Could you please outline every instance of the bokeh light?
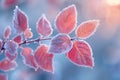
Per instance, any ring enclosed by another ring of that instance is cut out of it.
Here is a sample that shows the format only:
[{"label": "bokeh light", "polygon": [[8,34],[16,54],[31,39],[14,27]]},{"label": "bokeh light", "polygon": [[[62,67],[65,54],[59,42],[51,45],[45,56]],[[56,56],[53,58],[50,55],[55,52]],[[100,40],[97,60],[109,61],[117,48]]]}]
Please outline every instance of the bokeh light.
[{"label": "bokeh light", "polygon": [[106,0],[106,2],[110,5],[120,5],[120,0]]}]

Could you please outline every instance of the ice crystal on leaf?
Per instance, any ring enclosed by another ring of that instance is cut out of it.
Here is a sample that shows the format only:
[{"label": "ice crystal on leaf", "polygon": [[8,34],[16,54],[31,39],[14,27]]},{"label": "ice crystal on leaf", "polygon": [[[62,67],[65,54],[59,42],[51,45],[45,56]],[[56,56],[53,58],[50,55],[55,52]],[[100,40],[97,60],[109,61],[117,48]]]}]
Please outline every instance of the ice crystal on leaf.
[{"label": "ice crystal on leaf", "polygon": [[17,53],[18,45],[17,43],[12,40],[10,40],[5,43],[5,47],[6,51],[7,51],[11,54],[16,54]]},{"label": "ice crystal on leaf", "polygon": [[76,30],[76,36],[82,39],[85,39],[91,36],[92,34],[93,36],[93,34],[96,30],[96,29],[99,24],[99,20],[89,20],[87,21],[86,21],[80,24]]},{"label": "ice crystal on leaf", "polygon": [[56,36],[52,38],[49,51],[50,52],[54,54],[56,54],[67,53],[72,47],[72,42],[70,38],[67,34],[60,34],[56,35]]},{"label": "ice crystal on leaf", "polygon": [[13,23],[14,27],[15,28],[17,33],[21,33],[25,31],[27,29],[28,25],[28,19],[26,14],[17,7],[19,6],[16,6],[16,9],[14,11]]},{"label": "ice crystal on leaf", "polygon": [[10,37],[11,33],[11,27],[9,26],[7,26],[4,33],[4,38],[7,39]]},{"label": "ice crystal on leaf", "polygon": [[36,49],[35,53],[34,57],[35,55],[35,59],[40,68],[48,72],[53,72],[53,54],[49,53],[48,51],[48,47],[47,46],[42,44],[43,45],[41,45]]},{"label": "ice crystal on leaf", "polygon": [[0,61],[0,70],[5,71],[5,72],[10,70],[14,70],[15,68],[16,66],[17,68],[17,63],[15,61],[11,61],[7,59],[2,59],[4,60]]},{"label": "ice crystal on leaf", "polygon": [[23,48],[21,52],[21,56],[22,55],[24,59],[24,63],[28,66],[34,68],[36,71],[38,67],[35,61],[34,57],[32,53],[33,53],[32,49],[28,47],[24,48]]},{"label": "ice crystal on leaf", "polygon": [[22,38],[21,35],[18,35],[14,37],[13,40],[14,42],[18,43],[18,44],[22,42]]},{"label": "ice crystal on leaf", "polygon": [[53,31],[52,27],[50,23],[46,17],[45,15],[41,15],[43,16],[38,20],[36,30],[37,28],[37,32],[43,36],[47,36],[51,35]]},{"label": "ice crystal on leaf", "polygon": [[92,51],[90,46],[87,42],[83,41],[74,41],[72,49],[68,52],[70,53],[67,53],[67,55],[68,59],[79,66],[84,66],[91,67],[91,69],[94,65],[94,63],[92,55]]},{"label": "ice crystal on leaf", "polygon": [[8,60],[12,61],[16,59],[18,54],[11,54],[7,51],[5,51],[5,56],[6,56]]},{"label": "ice crystal on leaf", "polygon": [[27,28],[24,33],[24,35],[26,39],[34,37],[33,36],[33,32],[32,34],[31,28]]},{"label": "ice crystal on leaf", "polygon": [[64,10],[60,12],[56,18],[55,24],[57,29],[60,33],[64,33],[68,34],[72,32],[74,29],[76,25],[77,19],[77,13],[75,5],[71,5],[71,6],[66,7],[68,8],[62,9]]}]

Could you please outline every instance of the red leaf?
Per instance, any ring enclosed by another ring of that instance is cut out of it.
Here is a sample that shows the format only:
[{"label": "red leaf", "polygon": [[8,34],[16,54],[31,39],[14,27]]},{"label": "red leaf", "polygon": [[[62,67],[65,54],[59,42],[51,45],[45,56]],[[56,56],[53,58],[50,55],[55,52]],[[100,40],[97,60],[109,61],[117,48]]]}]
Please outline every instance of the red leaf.
[{"label": "red leaf", "polygon": [[4,38],[7,39],[8,39],[11,34],[11,30],[10,26],[7,26],[4,33]]},{"label": "red leaf", "polygon": [[60,34],[56,35],[56,36],[52,38],[51,42],[51,46],[50,47],[49,52],[56,54],[60,54],[69,52],[70,51],[72,47],[72,43],[70,37],[68,35],[64,34]]},{"label": "red leaf", "polygon": [[22,38],[21,35],[17,35],[17,36],[13,38],[14,42],[18,43],[18,44],[22,42]]},{"label": "red leaf", "polygon": [[33,33],[31,32],[31,28],[27,28],[24,33],[25,38],[32,38],[33,37]]},{"label": "red leaf", "polygon": [[14,5],[18,3],[18,0],[3,0],[3,7],[5,8],[9,8]]},{"label": "red leaf", "polygon": [[21,54],[22,55],[24,59],[24,63],[28,66],[35,69],[36,71],[38,68],[38,67],[35,61],[34,57],[32,53],[32,49],[28,47],[27,48],[23,48]]},{"label": "red leaf", "polygon": [[0,70],[5,71],[5,72],[10,70],[14,70],[15,68],[16,66],[17,68],[17,63],[14,61],[10,61],[7,59],[3,59],[0,63]]},{"label": "red leaf", "polygon": [[4,48],[5,46],[5,50],[9,52],[11,54],[16,54],[17,53],[18,45],[17,43],[11,40],[10,40],[6,42]]},{"label": "red leaf", "polygon": [[7,51],[6,50],[5,55],[10,61],[12,61],[16,59],[18,54],[11,54]]},{"label": "red leaf", "polygon": [[8,78],[6,74],[4,74],[0,73],[0,79],[3,80],[8,80]]},{"label": "red leaf", "polygon": [[91,48],[87,42],[83,41],[74,41],[73,47],[69,53],[67,55],[68,59],[75,64],[79,66],[84,66],[92,68],[94,65],[92,54],[92,52]]},{"label": "red leaf", "polygon": [[0,50],[2,47],[2,40],[0,38]]},{"label": "red leaf", "polygon": [[37,63],[40,67],[41,68],[46,71],[49,72],[53,72],[53,68],[52,64],[54,63],[52,63],[53,57],[55,55],[48,53],[50,52],[46,52],[48,51],[48,47],[45,45],[41,45],[36,49],[35,54],[36,55],[34,55]]},{"label": "red leaf", "polygon": [[38,20],[37,25],[36,29],[37,27],[37,32],[42,35],[44,36],[48,36],[52,34],[53,30],[51,25],[49,21],[48,20],[45,15],[41,15],[43,16]]},{"label": "red leaf", "polygon": [[71,6],[66,7],[68,8],[63,9],[63,11],[59,13],[56,19],[56,26],[57,30],[61,33],[66,33],[67,34],[71,33],[74,29],[76,25],[77,19],[77,13],[75,5],[71,5]]},{"label": "red leaf", "polygon": [[76,36],[83,39],[90,37],[96,30],[96,29],[99,24],[99,20],[88,20],[90,21],[86,21],[79,25],[77,29],[76,30]]},{"label": "red leaf", "polygon": [[17,7],[19,6],[16,6],[16,9],[14,11],[14,18],[13,19],[14,27],[16,30],[16,32],[20,33],[25,31],[27,29],[28,25],[28,19],[26,14]]}]

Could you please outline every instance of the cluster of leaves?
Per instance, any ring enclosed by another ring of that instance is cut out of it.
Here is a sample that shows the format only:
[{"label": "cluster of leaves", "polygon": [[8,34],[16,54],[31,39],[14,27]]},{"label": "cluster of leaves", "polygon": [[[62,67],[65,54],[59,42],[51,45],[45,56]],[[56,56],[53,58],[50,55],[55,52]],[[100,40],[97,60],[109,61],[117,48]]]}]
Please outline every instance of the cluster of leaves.
[{"label": "cluster of leaves", "polygon": [[[29,40],[33,37],[33,34],[30,27],[29,27],[27,15],[17,7],[16,8],[14,11],[13,24],[17,34],[18,35],[11,39],[10,40],[11,30],[10,26],[6,27],[3,37],[4,36],[3,41],[1,38],[0,43],[0,50],[4,52],[6,57],[2,60],[0,62],[0,70],[5,71],[13,70],[16,66],[17,68],[17,64],[15,60],[17,58],[18,54],[18,48],[22,49],[20,54],[23,58],[24,59],[23,62],[28,66],[35,69],[36,70],[39,68],[45,71],[54,73],[53,61],[54,55],[58,54],[65,54],[65,55],[70,61],[76,65],[80,66],[84,66],[92,68],[94,66],[94,62],[92,54],[92,50],[89,44],[85,41],[83,40],[91,36],[95,31],[99,23],[99,21],[97,20],[89,20],[82,23],[78,25],[78,26],[76,29],[77,23],[77,11],[75,5],[70,5],[61,11],[57,16],[55,20],[55,26],[58,32],[59,32],[56,36],[50,37],[53,32],[53,30],[51,24],[44,14],[38,20],[36,26],[37,33],[40,35],[38,38]],[[32,48],[28,47],[24,47],[21,45],[33,43],[31,42],[36,42],[40,45],[36,48],[35,52]],[[49,45],[39,43],[41,42],[39,41],[43,41],[46,40],[50,40],[50,47],[48,47]],[[73,38],[71,38],[69,34],[73,32],[75,29],[75,37]]]}]

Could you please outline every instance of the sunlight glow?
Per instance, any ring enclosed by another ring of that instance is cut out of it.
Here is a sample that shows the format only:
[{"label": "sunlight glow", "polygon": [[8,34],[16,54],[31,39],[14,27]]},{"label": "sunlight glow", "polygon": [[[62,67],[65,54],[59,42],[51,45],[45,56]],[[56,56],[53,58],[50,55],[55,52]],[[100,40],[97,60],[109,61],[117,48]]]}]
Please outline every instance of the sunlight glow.
[{"label": "sunlight glow", "polygon": [[106,0],[106,2],[110,5],[120,5],[120,0]]}]

